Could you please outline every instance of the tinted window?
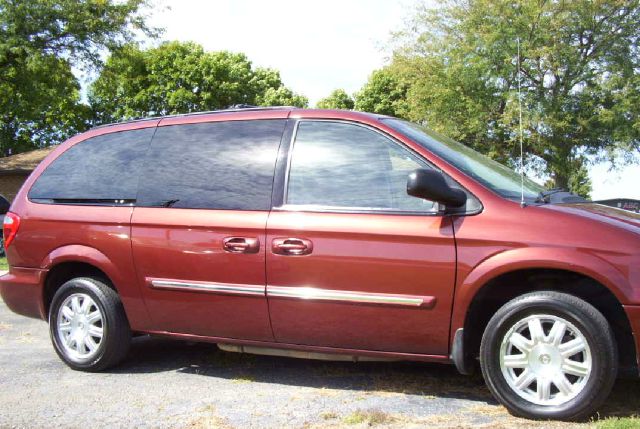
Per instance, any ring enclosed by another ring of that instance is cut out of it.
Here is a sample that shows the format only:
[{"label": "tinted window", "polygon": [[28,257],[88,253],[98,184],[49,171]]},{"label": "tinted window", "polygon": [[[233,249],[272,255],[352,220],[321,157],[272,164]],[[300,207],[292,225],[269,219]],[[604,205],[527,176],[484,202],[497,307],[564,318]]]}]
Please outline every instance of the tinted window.
[{"label": "tinted window", "polygon": [[254,121],[232,121],[159,127],[154,137],[146,163],[138,197],[139,205],[157,207],[257,210],[268,210],[271,205],[271,195],[275,163],[282,133],[285,125],[285,120],[258,120]]},{"label": "tinted window", "polygon": [[381,134],[365,127],[352,124],[317,121],[300,122],[297,132],[291,161],[287,199],[287,205],[307,205],[344,208],[369,208],[396,211],[435,211],[434,203],[409,196],[406,192],[406,185],[408,174],[418,168],[429,168],[426,162],[418,158],[408,150]]},{"label": "tinted window", "polygon": [[90,202],[102,200],[135,200],[137,189],[139,172],[144,162],[144,156],[154,132],[155,128],[144,129],[112,133],[90,138],[71,147],[58,157],[39,177],[29,192],[29,198],[34,199],[67,200],[76,200]]},{"label": "tinted window", "polygon": [[9,202],[6,198],[1,195],[0,196],[0,215],[4,214],[8,211],[10,207],[10,203]]}]

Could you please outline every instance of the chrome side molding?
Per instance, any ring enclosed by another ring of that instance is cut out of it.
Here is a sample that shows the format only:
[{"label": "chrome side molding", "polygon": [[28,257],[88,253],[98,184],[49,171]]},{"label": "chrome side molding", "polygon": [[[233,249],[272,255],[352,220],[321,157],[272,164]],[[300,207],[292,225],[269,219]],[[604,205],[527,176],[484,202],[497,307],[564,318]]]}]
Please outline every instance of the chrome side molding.
[{"label": "chrome side molding", "polygon": [[321,300],[354,303],[393,305],[426,308],[432,308],[435,306],[436,298],[432,296],[425,296],[382,294],[348,291],[331,290],[308,287],[292,287],[270,286],[267,286],[267,297],[288,298],[308,300]]},{"label": "chrome side molding", "polygon": [[436,298],[432,296],[401,295],[324,289],[309,287],[299,287],[267,286],[260,285],[236,284],[195,281],[185,281],[166,279],[146,278],[147,283],[153,288],[169,290],[199,292],[205,292],[209,293],[248,296],[259,296],[273,298],[282,298],[362,304],[372,304],[411,307],[430,309],[435,306]]},{"label": "chrome side molding", "polygon": [[265,285],[234,284],[192,281],[182,281],[163,279],[152,279],[146,278],[147,281],[153,288],[162,289],[188,291],[195,291],[215,293],[238,295],[265,296]]}]

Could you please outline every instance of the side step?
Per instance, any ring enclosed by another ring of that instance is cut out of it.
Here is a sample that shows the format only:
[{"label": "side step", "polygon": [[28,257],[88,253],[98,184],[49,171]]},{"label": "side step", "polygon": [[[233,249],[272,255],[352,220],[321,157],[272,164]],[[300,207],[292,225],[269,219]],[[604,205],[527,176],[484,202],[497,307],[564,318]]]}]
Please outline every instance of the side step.
[{"label": "side step", "polygon": [[381,358],[362,356],[329,353],[309,352],[296,350],[249,346],[219,343],[217,345],[219,349],[229,352],[254,354],[258,355],[277,356],[294,358],[333,361],[348,361],[355,362],[376,361],[381,362],[396,361],[396,359],[386,358]]}]

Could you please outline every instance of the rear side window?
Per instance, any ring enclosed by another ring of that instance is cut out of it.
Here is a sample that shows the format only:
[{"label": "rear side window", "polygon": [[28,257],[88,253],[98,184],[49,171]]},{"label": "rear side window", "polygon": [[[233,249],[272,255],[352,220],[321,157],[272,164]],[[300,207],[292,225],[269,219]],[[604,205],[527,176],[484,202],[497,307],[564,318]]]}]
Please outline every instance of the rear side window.
[{"label": "rear side window", "polygon": [[100,203],[134,203],[136,198],[139,172],[144,162],[144,157],[156,128],[143,129],[118,132],[97,136],[83,141],[71,147],[52,162],[36,181],[29,192],[29,199],[57,202]]},{"label": "rear side window", "polygon": [[145,165],[138,196],[138,206],[210,209],[247,210],[270,210],[275,163],[281,138],[285,124],[285,120],[254,120],[250,121],[231,121],[159,127],[154,137]]}]

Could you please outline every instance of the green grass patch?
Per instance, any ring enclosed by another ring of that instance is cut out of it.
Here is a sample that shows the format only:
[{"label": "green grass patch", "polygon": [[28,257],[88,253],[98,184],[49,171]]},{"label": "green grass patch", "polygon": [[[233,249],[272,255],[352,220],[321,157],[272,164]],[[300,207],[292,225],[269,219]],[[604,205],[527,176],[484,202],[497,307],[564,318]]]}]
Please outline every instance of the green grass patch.
[{"label": "green grass patch", "polygon": [[596,422],[598,429],[636,429],[640,428],[640,417],[627,417],[623,418],[609,418],[601,420]]},{"label": "green grass patch", "polygon": [[8,262],[7,264],[7,260],[5,257],[1,257],[3,258],[0,258],[0,271],[5,271],[9,269]]},{"label": "green grass patch", "polygon": [[373,426],[383,424],[387,424],[392,422],[396,419],[388,414],[378,410],[357,410],[344,418],[343,422],[349,425],[354,425],[365,424],[368,426]]}]

